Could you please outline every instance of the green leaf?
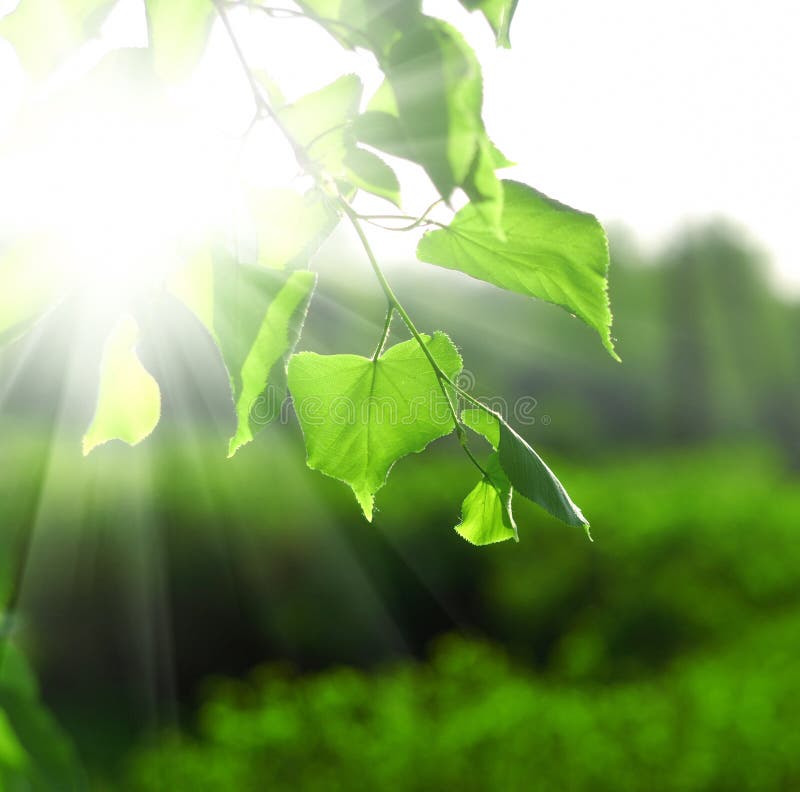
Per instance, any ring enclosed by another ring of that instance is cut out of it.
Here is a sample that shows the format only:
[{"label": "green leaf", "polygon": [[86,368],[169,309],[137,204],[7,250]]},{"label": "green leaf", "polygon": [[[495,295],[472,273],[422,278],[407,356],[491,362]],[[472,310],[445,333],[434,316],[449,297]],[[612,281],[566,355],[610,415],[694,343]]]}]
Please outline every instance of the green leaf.
[{"label": "green leaf", "polygon": [[483,89],[480,65],[474,53],[456,30],[439,20],[425,17],[419,27],[406,33],[394,43],[383,65],[387,78],[370,101],[367,111],[355,120],[354,129],[360,140],[393,155],[414,161],[424,168],[443,198],[449,200],[456,187],[461,187],[501,238],[500,222],[504,193],[494,170],[511,164],[488,139],[481,116]]},{"label": "green leaf", "polygon": [[468,197],[495,236],[505,242],[505,234],[502,227],[502,219],[504,204],[504,191],[502,182],[496,177],[495,170],[500,167],[508,167],[508,162],[504,156],[492,143],[484,133],[479,137],[477,150],[469,172],[462,187]]},{"label": "green leaf", "polygon": [[511,509],[512,490],[509,480],[500,466],[497,454],[492,454],[486,467],[487,474],[468,495],[462,505],[462,519],[455,529],[457,533],[472,544],[481,546],[512,539],[518,540],[517,530]]},{"label": "green leaf", "polygon": [[187,78],[203,55],[215,16],[215,10],[211,0],[145,0],[147,19],[149,42],[153,55],[153,62],[156,73],[162,78],[168,81],[177,81]]},{"label": "green leaf", "polygon": [[335,178],[343,176],[343,162],[349,148],[356,143],[349,128],[352,120],[358,112],[362,94],[362,83],[357,76],[352,74],[341,77],[329,85],[300,99],[295,103],[279,109],[277,113],[283,127],[295,142],[305,149],[310,159]]},{"label": "green leaf", "polygon": [[586,528],[588,533],[589,524],[555,475],[532,447],[499,415],[488,410],[470,408],[462,412],[462,421],[469,428],[485,437],[498,452],[499,463],[510,482],[519,493],[541,506],[550,514],[568,525]]},{"label": "green leaf", "polygon": [[136,322],[130,315],[123,315],[107,340],[102,364],[97,407],[94,418],[83,439],[83,452],[86,456],[95,448],[113,439],[119,439],[133,447],[150,435],[158,424],[161,407],[160,390],[156,381],[144,367],[135,352],[140,330]]},{"label": "green leaf", "polygon": [[574,503],[559,480],[533,448],[514,430],[504,421],[500,421],[499,460],[512,485],[522,495],[538,504],[554,517],[571,526],[588,529],[589,525],[578,506]]},{"label": "green leaf", "polygon": [[385,198],[399,206],[399,185],[397,177],[391,167],[373,153],[357,147],[352,125],[358,113],[362,92],[362,83],[356,75],[346,75],[320,90],[303,97],[295,103],[278,109],[278,116],[283,126],[294,142],[306,152],[312,168],[322,171],[334,180],[348,184]]},{"label": "green leaf", "polygon": [[346,156],[344,162],[346,170],[346,180],[356,187],[388,200],[399,207],[401,203],[399,182],[394,170],[379,157],[371,152],[361,148],[353,148]]},{"label": "green leaf", "polygon": [[116,0],[21,0],[13,12],[0,20],[0,35],[13,45],[26,72],[35,79],[44,78],[56,67],[99,33],[101,27]]},{"label": "green leaf", "polygon": [[251,441],[257,433],[278,416],[286,394],[286,366],[300,336],[316,281],[316,274],[307,270],[284,272],[257,269],[240,264],[220,254],[204,253],[170,281],[169,289],[191,309],[204,325],[218,346],[228,373],[237,419],[236,431],[229,444],[229,456],[233,456],[239,448]]},{"label": "green leaf", "polygon": [[482,85],[480,66],[473,52],[457,31],[442,21],[425,17],[419,25],[404,32],[393,44],[381,64],[387,79],[368,107],[368,111],[356,124],[357,133],[363,142],[421,164],[444,199],[449,200],[455,188],[465,183],[476,155],[480,136],[484,133],[481,119]]},{"label": "green leaf", "polygon": [[460,210],[448,227],[426,233],[418,245],[417,256],[422,261],[457,270],[505,289],[560,305],[596,329],[609,353],[617,360],[610,334],[611,316],[607,294],[608,248],[603,228],[594,216],[570,208],[521,183],[504,180],[504,205],[501,224],[505,239],[499,240],[482,214],[472,203]]},{"label": "green leaf", "polygon": [[59,254],[56,243],[43,237],[29,237],[19,241],[10,248],[0,252],[0,346],[9,343],[24,334],[67,290],[67,278],[63,270],[53,265]]},{"label": "green leaf", "polygon": [[461,4],[470,11],[480,10],[495,33],[498,46],[510,48],[511,44],[509,34],[510,26],[519,0],[460,0]]},{"label": "green leaf", "polygon": [[291,269],[307,266],[310,259],[337,225],[339,218],[326,197],[318,189],[312,189],[301,195],[291,189],[250,190],[249,203],[256,229],[258,242],[258,264],[273,269]]},{"label": "green leaf", "polygon": [[420,0],[343,0],[298,0],[298,4],[305,13],[314,19],[345,47],[351,48],[362,47],[373,51],[379,58],[399,35],[403,31],[415,26],[422,17]]},{"label": "green leaf", "polygon": [[464,424],[477,433],[485,437],[494,449],[497,450],[500,442],[500,425],[495,415],[484,410],[476,408],[462,410],[461,419]]},{"label": "green leaf", "polygon": [[[453,431],[454,425],[436,376],[426,355],[414,339],[392,347],[376,360],[349,354],[325,356],[305,351],[296,355],[289,362],[288,382],[306,444],[308,466],[351,486],[368,520],[372,519],[374,495],[383,485],[393,464],[405,455],[423,450],[430,442]],[[424,336],[426,348],[449,377],[456,377],[463,363],[457,350],[445,334],[438,332],[432,338]]]}]

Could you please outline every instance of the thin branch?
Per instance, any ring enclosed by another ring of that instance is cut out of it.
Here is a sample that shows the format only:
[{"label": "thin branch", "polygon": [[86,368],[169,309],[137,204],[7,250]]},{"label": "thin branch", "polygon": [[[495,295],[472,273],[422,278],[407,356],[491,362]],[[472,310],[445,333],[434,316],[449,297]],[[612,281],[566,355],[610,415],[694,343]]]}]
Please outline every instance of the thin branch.
[{"label": "thin branch", "polygon": [[[357,234],[375,275],[388,301],[387,319],[382,340],[373,360],[377,360],[386,338],[394,310],[398,313],[425,355],[433,370],[448,406],[460,444],[469,458],[486,478],[488,474],[469,450],[467,432],[458,415],[457,407],[453,402],[449,387],[460,390],[436,361],[413,321],[394,293],[379,264],[361,224],[359,216],[345,199],[338,195],[337,200],[341,209],[347,216]],[[292,147],[299,165],[319,183],[321,178],[311,165],[306,149],[296,142],[270,104],[263,96],[260,87],[251,70],[225,10],[224,0],[212,0],[225,27],[241,65],[248,79],[257,107],[263,110],[276,124]],[[421,217],[415,220],[415,226],[425,221],[426,214],[438,204],[438,199]],[[248,2],[236,2],[228,5],[252,7]]]},{"label": "thin branch", "polygon": [[378,263],[368,239],[360,223],[358,216],[346,201],[340,197],[339,203],[355,230],[366,253],[373,270],[389,303],[391,309],[396,310],[425,355],[433,370],[448,406],[460,444],[469,458],[484,476],[489,476],[468,448],[468,439],[465,428],[460,419],[448,387],[457,387],[435,359],[411,318],[396,296]]},{"label": "thin branch", "polygon": [[388,308],[381,338],[372,357],[372,361],[376,362],[382,353],[388,338],[394,311],[394,306],[390,304]]}]

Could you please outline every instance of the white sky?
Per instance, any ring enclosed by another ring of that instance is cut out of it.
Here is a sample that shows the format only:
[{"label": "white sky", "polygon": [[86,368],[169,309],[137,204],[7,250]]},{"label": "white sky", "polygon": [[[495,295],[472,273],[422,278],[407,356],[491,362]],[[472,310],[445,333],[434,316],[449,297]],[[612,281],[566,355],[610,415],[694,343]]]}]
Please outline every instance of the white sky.
[{"label": "white sky", "polygon": [[[644,240],[656,242],[686,219],[725,216],[745,226],[771,255],[781,282],[800,292],[800,235],[795,231],[800,185],[800,45],[800,1],[764,0],[758,4],[736,0],[676,0],[664,5],[636,0],[561,0],[557,3],[523,0],[516,15],[512,51],[495,50],[488,29],[477,15],[466,15],[454,0],[426,0],[426,10],[456,20],[483,60],[486,86],[485,115],[489,131],[502,150],[521,165],[508,173],[569,204],[596,214],[605,222],[623,222]],[[290,97],[321,86],[343,70],[359,70],[374,86],[376,77],[362,58],[344,53],[322,33],[298,22],[263,21],[263,25],[245,21],[242,34],[253,39],[250,52],[284,84]],[[220,30],[212,38],[211,52],[193,94],[209,119],[246,116],[247,89]],[[20,89],[9,48],[0,47],[0,127]],[[139,29],[136,10],[109,33],[115,38]],[[134,0],[124,0],[130,9],[139,9]]]}]

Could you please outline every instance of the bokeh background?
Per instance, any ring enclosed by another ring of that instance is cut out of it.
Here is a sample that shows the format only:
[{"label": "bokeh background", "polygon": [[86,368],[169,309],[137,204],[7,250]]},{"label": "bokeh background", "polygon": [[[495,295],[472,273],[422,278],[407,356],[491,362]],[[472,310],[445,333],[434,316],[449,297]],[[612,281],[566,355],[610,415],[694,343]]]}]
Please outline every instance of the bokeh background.
[{"label": "bokeh background", "polygon": [[[302,437],[290,410],[231,461],[224,457],[233,422],[224,369],[203,329],[168,296],[140,309],[143,361],[162,386],[164,416],[154,436],[135,450],[112,444],[83,459],[79,442],[93,411],[103,340],[115,317],[77,296],[55,310],[24,339],[0,351],[0,593],[16,605],[4,628],[14,643],[0,655],[0,769],[25,767],[3,713],[40,696],[42,708],[24,726],[47,789],[152,790],[788,790],[800,788],[800,305],[791,287],[797,268],[786,236],[771,237],[761,214],[749,225],[745,203],[731,220],[715,218],[713,191],[705,204],[671,202],[671,232],[663,221],[615,223],[625,204],[597,210],[609,226],[612,260],[610,289],[620,364],[613,362],[587,328],[561,311],[404,258],[384,240],[394,287],[422,329],[446,329],[462,351],[472,394],[534,405],[523,433],[552,466],[592,523],[593,543],[520,499],[515,507],[521,542],[476,549],[452,531],[475,473],[452,436],[397,464],[367,525],[347,487],[306,469]],[[370,354],[379,335],[385,307],[350,237],[337,233],[315,259],[321,280],[299,348]],[[496,134],[513,158],[544,167],[547,190],[570,202],[570,190],[553,184],[559,170],[603,193],[587,165],[570,169],[568,154],[526,145],[510,127]],[[640,117],[636,94],[618,89],[604,128],[624,130]],[[530,6],[521,12],[514,43],[540,38]],[[729,132],[713,113],[701,123],[709,147]],[[637,193],[640,214],[656,214],[665,202]],[[798,165],[787,159],[786,174],[769,171],[778,194]],[[744,161],[761,151],[754,120]],[[617,164],[630,189],[637,163]],[[681,171],[686,195],[692,194],[692,168]]]}]

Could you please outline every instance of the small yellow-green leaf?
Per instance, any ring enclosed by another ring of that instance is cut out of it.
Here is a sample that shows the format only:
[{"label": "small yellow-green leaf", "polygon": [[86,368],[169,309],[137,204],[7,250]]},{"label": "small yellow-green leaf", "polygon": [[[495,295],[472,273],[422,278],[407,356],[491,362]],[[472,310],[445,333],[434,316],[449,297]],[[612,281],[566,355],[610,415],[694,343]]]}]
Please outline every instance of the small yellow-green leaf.
[{"label": "small yellow-green leaf", "polygon": [[102,362],[97,407],[94,418],[83,440],[83,452],[86,456],[95,448],[111,440],[118,439],[132,446],[139,443],[151,434],[158,424],[161,408],[160,389],[154,378],[143,366],[136,353],[139,331],[136,321],[130,315],[124,315],[119,321],[107,341]]},{"label": "small yellow-green leaf", "polygon": [[511,504],[512,492],[510,482],[499,464],[497,454],[492,454],[486,467],[487,474],[468,495],[462,505],[462,519],[455,529],[457,533],[472,544],[481,546],[513,539],[518,540],[517,529],[513,516]]}]

